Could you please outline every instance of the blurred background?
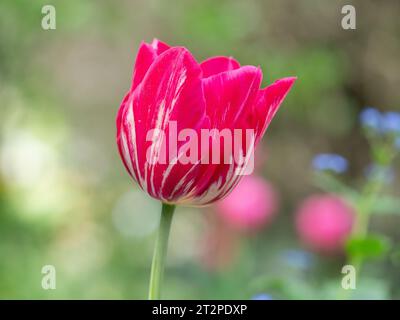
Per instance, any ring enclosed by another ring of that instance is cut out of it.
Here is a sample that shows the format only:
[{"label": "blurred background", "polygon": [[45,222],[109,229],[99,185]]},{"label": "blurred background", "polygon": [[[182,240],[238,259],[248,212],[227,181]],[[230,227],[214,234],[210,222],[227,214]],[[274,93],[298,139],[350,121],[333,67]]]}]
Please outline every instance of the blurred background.
[{"label": "blurred background", "polygon": [[[240,227],[240,217],[230,224],[225,205],[201,209],[178,208],[173,221],[164,287],[164,297],[171,299],[334,299],[340,297],[342,266],[348,262],[342,250],[321,250],[304,242],[296,215],[304,200],[314,194],[327,193],[316,185],[312,162],[316,153],[339,153],[348,160],[348,171],[336,179],[355,189],[363,187],[366,169],[372,161],[369,143],[359,122],[359,113],[368,105],[383,111],[400,111],[400,2],[396,0],[376,1],[337,1],[187,0],[111,1],[1,0],[0,7],[0,298],[75,299],[146,299],[155,233],[159,219],[160,205],[138,189],[123,168],[115,142],[115,116],[121,100],[129,87],[134,60],[140,41],[150,42],[155,36],[171,45],[185,45],[200,62],[210,56],[223,55],[233,56],[242,64],[260,65],[264,74],[263,86],[280,77],[297,75],[298,80],[268,130],[258,154],[257,177],[267,183],[265,212],[273,212],[273,218],[262,218]],[[385,254],[364,264],[352,298],[400,299],[400,207],[391,206],[388,213],[372,216],[369,229],[385,236],[392,244]],[[341,26],[341,6],[351,3],[356,7],[357,30],[343,30]],[[399,160],[392,162],[392,180],[383,187],[383,192],[395,199],[400,195]],[[55,265],[57,278],[57,290],[44,290],[41,285],[44,265]],[[56,30],[43,30],[41,8],[49,3],[56,8]]]}]

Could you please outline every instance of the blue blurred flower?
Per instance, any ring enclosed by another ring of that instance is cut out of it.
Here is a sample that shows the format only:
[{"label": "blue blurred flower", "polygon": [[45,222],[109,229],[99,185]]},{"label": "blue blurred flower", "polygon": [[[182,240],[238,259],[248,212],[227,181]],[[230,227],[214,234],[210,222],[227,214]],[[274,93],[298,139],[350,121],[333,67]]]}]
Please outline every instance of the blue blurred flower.
[{"label": "blue blurred flower", "polygon": [[272,296],[268,294],[264,293],[260,293],[255,295],[250,299],[253,300],[273,300]]},{"label": "blue blurred flower", "polygon": [[393,182],[395,177],[395,172],[392,167],[388,167],[382,166],[375,164],[371,164],[366,168],[365,173],[366,177],[370,179],[375,179],[383,181],[385,183],[389,184]]},{"label": "blue blurred flower", "polygon": [[400,133],[400,113],[398,112],[386,112],[383,116],[383,131],[386,133]]},{"label": "blue blurred flower", "polygon": [[348,162],[344,157],[340,156],[342,155],[325,153],[323,154],[319,154],[315,156],[312,162],[313,168],[318,171],[321,171],[330,170],[337,173],[342,173],[346,171],[348,167]]},{"label": "blue blurred flower", "polygon": [[363,126],[374,131],[378,133],[380,133],[382,129],[382,115],[379,110],[376,109],[371,107],[366,107],[360,114],[360,121]]},{"label": "blue blurred flower", "polygon": [[303,250],[299,250],[291,249],[292,250],[287,250],[283,252],[281,258],[282,256],[283,261],[290,266],[295,268],[305,270],[311,268],[315,261],[314,255],[311,253]]}]

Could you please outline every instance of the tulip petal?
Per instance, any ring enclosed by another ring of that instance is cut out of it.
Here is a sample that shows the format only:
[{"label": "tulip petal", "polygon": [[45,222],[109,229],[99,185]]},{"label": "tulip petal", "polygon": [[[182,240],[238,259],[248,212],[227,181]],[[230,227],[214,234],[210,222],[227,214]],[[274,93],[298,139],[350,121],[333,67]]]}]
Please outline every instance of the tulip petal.
[{"label": "tulip petal", "polygon": [[156,39],[154,39],[151,45],[142,41],[137,54],[133,73],[132,86],[132,91],[141,83],[149,68],[157,57],[159,55],[170,48],[168,45]]},{"label": "tulip petal", "polygon": [[[258,68],[251,66],[246,66],[239,69],[218,74],[205,79],[203,77],[203,86],[206,103],[207,113],[210,118],[212,128],[220,130],[228,129],[232,134],[234,129],[243,129],[248,128],[251,123],[247,123],[243,117],[251,110],[258,93],[262,75]],[[229,162],[224,155],[224,147],[222,142],[220,152],[221,157],[220,162],[215,164],[211,163],[199,169],[202,174],[202,178],[198,181],[189,198],[180,200],[181,204],[186,202],[198,205],[203,205],[211,203],[223,197],[233,189],[240,179],[238,172],[240,164],[233,159]],[[247,150],[241,150],[246,157],[249,150],[247,145],[240,145]],[[234,147],[232,146],[231,153],[233,153]]]},{"label": "tulip petal", "polygon": [[203,76],[204,78],[221,73],[222,72],[234,70],[240,68],[240,64],[234,59],[231,57],[219,56],[217,57],[213,57],[206,60],[201,63],[200,65],[203,72]]},{"label": "tulip petal", "polygon": [[143,42],[140,46],[137,54],[133,74],[132,85],[132,89],[134,89],[140,84],[149,68],[154,61],[157,56],[156,52],[152,46],[148,44]]},{"label": "tulip petal", "polygon": [[152,46],[156,53],[158,55],[162,54],[162,53],[170,48],[171,47],[167,44],[155,38],[156,39],[153,39],[151,46]]},{"label": "tulip petal", "polygon": [[129,174],[137,180],[138,179],[134,170],[132,167],[132,163],[128,148],[127,147],[123,137],[124,135],[122,131],[122,127],[126,110],[126,105],[130,98],[130,91],[125,96],[118,111],[116,119],[117,135],[116,140],[119,152],[124,165]]},{"label": "tulip petal", "polygon": [[[205,112],[205,104],[201,81],[201,69],[189,52],[184,48],[176,47],[168,50],[159,56],[150,67],[142,82],[131,95],[130,107],[133,112],[128,110],[126,118],[130,119],[129,123],[135,123],[134,130],[126,122],[124,128],[127,133],[135,136],[135,141],[130,137],[126,141],[132,141],[132,150],[129,154],[134,154],[131,160],[133,164],[137,164],[139,184],[152,196],[167,201],[173,201],[170,197],[182,177],[186,175],[191,170],[190,180],[196,175],[192,164],[183,165],[170,163],[168,149],[164,149],[168,154],[157,152],[165,146],[169,146],[169,138],[170,122],[175,120],[178,132],[189,127],[195,131],[207,125],[208,119]],[[165,133],[165,138],[160,141],[160,146],[153,150],[150,148],[152,144],[147,135],[150,130],[158,130]],[[157,160],[161,157],[165,157],[166,162],[161,163]],[[178,141],[177,146],[177,151],[183,143]],[[149,150],[151,159],[147,159]]]},{"label": "tulip petal", "polygon": [[261,83],[262,74],[260,69],[252,66],[245,66],[236,70],[225,72],[203,79],[204,94],[206,102],[207,114],[210,118],[212,127],[219,129],[228,128],[226,127],[235,128],[239,118],[246,109],[250,108],[256,97]]},{"label": "tulip petal", "polygon": [[257,116],[255,120],[256,121],[255,128],[257,137],[256,144],[263,135],[279,108],[297,78],[295,77],[287,77],[279,80],[259,91],[256,102],[255,107],[255,112]]}]

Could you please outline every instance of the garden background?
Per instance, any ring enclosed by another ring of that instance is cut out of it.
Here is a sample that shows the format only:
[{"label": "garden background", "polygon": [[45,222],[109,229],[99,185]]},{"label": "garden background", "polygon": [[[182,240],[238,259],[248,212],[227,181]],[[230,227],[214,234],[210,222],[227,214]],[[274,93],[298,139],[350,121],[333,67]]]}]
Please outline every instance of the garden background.
[{"label": "garden background", "polygon": [[[383,111],[400,111],[400,2],[395,0],[375,1],[351,1],[357,12],[357,30],[343,30],[341,8],[350,1],[177,0],[111,1],[1,0],[0,6],[0,298],[75,299],[146,299],[151,259],[160,207],[131,181],[121,163],[115,141],[115,116],[122,98],[129,87],[135,55],[141,40],[149,42],[155,37],[172,45],[184,45],[201,61],[213,55],[231,55],[243,64],[260,65],[264,73],[263,86],[281,77],[296,75],[298,80],[262,140],[262,164],[257,173],[270,182],[279,195],[279,211],[273,221],[257,232],[239,234],[230,248],[234,253],[221,265],[206,262],[204,249],[213,221],[214,208],[197,209],[178,208],[173,222],[163,296],[172,299],[249,299],[262,293],[276,299],[340,298],[341,268],[346,262],[345,254],[322,254],[313,250],[300,241],[295,228],[295,211],[304,198],[324,191],[316,185],[311,159],[318,153],[338,153],[349,160],[349,169],[339,180],[356,188],[365,180],[365,170],[371,162],[370,148],[359,121],[359,113],[368,105]],[[391,246],[383,256],[365,262],[352,298],[400,298],[400,209],[392,206],[382,214],[372,215],[370,230],[386,236]],[[54,265],[57,273],[56,290],[44,290],[41,285],[43,265]],[[56,30],[42,30],[42,6],[48,4],[56,8]],[[395,198],[400,196],[399,160],[393,164],[394,180],[384,186],[384,193]]]}]

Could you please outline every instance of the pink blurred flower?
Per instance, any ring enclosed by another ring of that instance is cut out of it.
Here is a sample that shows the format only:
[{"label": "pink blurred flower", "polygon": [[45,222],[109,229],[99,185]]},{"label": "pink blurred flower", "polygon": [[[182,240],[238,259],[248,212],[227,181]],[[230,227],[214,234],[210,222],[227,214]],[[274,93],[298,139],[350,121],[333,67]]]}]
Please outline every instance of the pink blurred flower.
[{"label": "pink blurred flower", "polygon": [[227,197],[216,204],[216,208],[218,212],[226,222],[230,224],[234,228],[240,230],[259,230],[268,223],[269,223],[277,211],[278,207],[278,197],[272,185],[261,177],[253,176],[245,176],[234,190]]},{"label": "pink blurred flower", "polygon": [[296,214],[296,227],[299,235],[304,242],[315,250],[327,253],[339,252],[343,247],[345,240],[350,234],[352,229],[354,218],[354,211],[344,200],[337,196],[332,194],[326,194],[324,195],[314,195],[304,200],[300,205]]},{"label": "pink blurred flower", "polygon": [[[199,64],[185,47],[172,47],[155,39],[151,44],[142,43],[137,54],[131,86],[122,102],[116,118],[117,134],[117,143],[122,161],[131,176],[150,196],[169,204],[205,205],[221,199],[231,191],[240,180],[241,174],[236,174],[237,162],[212,164],[196,163],[182,164],[179,160],[185,154],[179,154],[175,162],[161,163],[157,161],[170,140],[171,123],[176,123],[179,132],[185,129],[193,129],[198,137],[201,130],[221,130],[225,129],[230,131],[250,129],[254,131],[256,144],[260,140],[279,107],[295,81],[294,77],[280,79],[265,88],[261,89],[262,73],[260,68],[253,66],[242,66],[231,57],[212,57]],[[155,132],[161,131],[166,134],[167,139],[160,139],[154,144],[146,139],[148,133],[153,130]],[[178,151],[187,141],[177,141]],[[150,150],[150,159],[147,159],[147,150]],[[249,150],[242,150],[246,157]]]}]

